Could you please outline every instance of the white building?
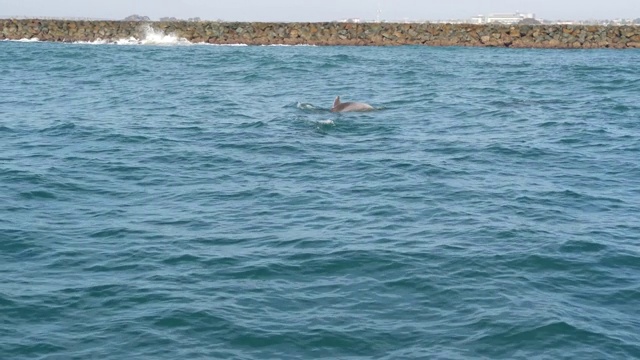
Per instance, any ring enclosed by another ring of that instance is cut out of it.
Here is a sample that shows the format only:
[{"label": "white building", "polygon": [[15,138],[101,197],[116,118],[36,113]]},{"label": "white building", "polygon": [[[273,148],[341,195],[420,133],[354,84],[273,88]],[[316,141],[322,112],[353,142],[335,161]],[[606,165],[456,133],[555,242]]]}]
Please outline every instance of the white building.
[{"label": "white building", "polygon": [[519,22],[524,19],[535,19],[535,14],[529,13],[530,14],[525,14],[518,12],[512,14],[490,14],[485,16],[481,15],[475,16],[471,18],[471,23],[478,24],[496,23],[501,24],[515,24]]}]

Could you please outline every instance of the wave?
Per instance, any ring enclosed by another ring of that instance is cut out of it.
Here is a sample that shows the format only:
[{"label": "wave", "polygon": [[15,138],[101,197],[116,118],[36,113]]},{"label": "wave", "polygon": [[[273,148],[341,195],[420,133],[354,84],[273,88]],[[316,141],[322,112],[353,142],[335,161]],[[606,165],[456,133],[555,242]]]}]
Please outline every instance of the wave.
[{"label": "wave", "polygon": [[297,102],[296,106],[298,109],[305,110],[316,110],[321,109],[310,103],[303,103]]},{"label": "wave", "polygon": [[163,45],[167,46],[184,45],[193,45],[193,43],[184,38],[178,36],[174,33],[165,34],[163,31],[155,29],[149,25],[145,25],[143,28],[143,37],[139,39],[135,37],[125,38],[114,40],[107,40],[99,38],[93,41],[78,41],[73,44],[83,44],[102,45],[106,44],[121,45]]},{"label": "wave", "polygon": [[[90,41],[75,41],[71,43],[76,44],[99,45],[143,45],[166,46],[186,46],[201,45],[212,46],[235,47],[244,47],[250,45],[241,43],[233,44],[212,44],[205,42],[192,42],[183,37],[179,37],[175,32],[166,34],[161,30],[154,29],[151,25],[144,25],[142,38],[133,37],[117,39],[104,39],[100,38]],[[262,46],[273,47],[316,47],[316,45],[310,44],[299,44],[295,45],[283,44],[260,45]],[[3,41],[24,42],[44,42],[37,38],[23,39],[15,40],[5,40]]]},{"label": "wave", "polygon": [[17,42],[40,42],[39,38],[25,38],[21,39],[14,40],[10,39],[5,39],[2,41]]},{"label": "wave", "polygon": [[[150,25],[144,28],[143,37],[139,39],[135,37],[116,39],[104,39],[100,38],[90,41],[73,41],[72,44],[95,45],[142,45],[165,46],[209,46],[232,47],[246,47],[250,45],[241,43],[231,44],[213,44],[205,42],[192,42],[182,37],[177,36],[175,33],[166,34],[161,30],[154,29]],[[287,45],[289,44],[271,44],[267,45],[259,45],[265,47],[317,47],[317,45],[307,44]],[[1,41],[18,42],[47,42],[42,41],[38,38],[24,38],[19,40],[6,39]]]},{"label": "wave", "polygon": [[[197,45],[234,47],[235,46],[249,46],[246,44],[212,44],[204,42],[195,43],[188,40],[173,33],[166,34],[161,30],[154,29],[151,25],[144,25],[142,29],[142,38],[133,37],[117,39],[104,39],[100,38],[90,41],[75,41],[71,44],[98,45],[141,45],[164,46],[190,46]],[[25,39],[15,40],[6,40],[4,41],[25,42],[42,42],[37,38]]]}]

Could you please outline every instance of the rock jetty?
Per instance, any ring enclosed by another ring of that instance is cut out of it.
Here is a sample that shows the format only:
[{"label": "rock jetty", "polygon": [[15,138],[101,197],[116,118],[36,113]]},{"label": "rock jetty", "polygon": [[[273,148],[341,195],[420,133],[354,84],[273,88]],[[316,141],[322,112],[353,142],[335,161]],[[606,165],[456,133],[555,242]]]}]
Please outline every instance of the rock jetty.
[{"label": "rock jetty", "polygon": [[568,25],[500,25],[389,23],[253,23],[175,21],[161,22],[118,21],[83,21],[28,19],[0,19],[0,40],[38,39],[42,41],[74,42],[79,41],[115,41],[132,37],[140,39],[145,37],[145,27],[151,26],[155,30],[180,37],[194,43],[263,45],[279,44],[294,45],[374,45],[478,46],[485,47],[541,48],[572,48],[576,49],[603,48],[640,48],[640,26],[590,26]]}]

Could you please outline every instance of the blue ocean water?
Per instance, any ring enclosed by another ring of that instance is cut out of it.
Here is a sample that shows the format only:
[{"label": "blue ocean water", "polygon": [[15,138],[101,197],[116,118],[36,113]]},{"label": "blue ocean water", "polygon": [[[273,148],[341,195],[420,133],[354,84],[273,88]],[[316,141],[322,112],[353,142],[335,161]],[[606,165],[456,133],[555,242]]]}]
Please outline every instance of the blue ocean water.
[{"label": "blue ocean water", "polygon": [[[621,359],[640,358],[640,61],[640,51],[589,50],[585,51],[401,47],[296,47],[134,46],[1,42],[0,55],[0,359]],[[338,114],[328,111],[337,94],[345,101],[369,101],[377,111]]]}]

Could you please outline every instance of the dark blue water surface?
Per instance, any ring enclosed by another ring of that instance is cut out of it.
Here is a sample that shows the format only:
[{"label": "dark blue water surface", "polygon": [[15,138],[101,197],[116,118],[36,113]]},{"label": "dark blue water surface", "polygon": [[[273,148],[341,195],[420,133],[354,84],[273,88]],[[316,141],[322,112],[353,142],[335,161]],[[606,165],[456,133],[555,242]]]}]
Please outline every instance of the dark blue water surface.
[{"label": "dark blue water surface", "polygon": [[[585,51],[403,47],[274,47],[130,46],[0,42],[0,359],[640,359],[640,69],[640,51],[589,50]],[[345,101],[368,101],[378,110],[367,113],[334,114],[328,110],[337,94]]]}]

